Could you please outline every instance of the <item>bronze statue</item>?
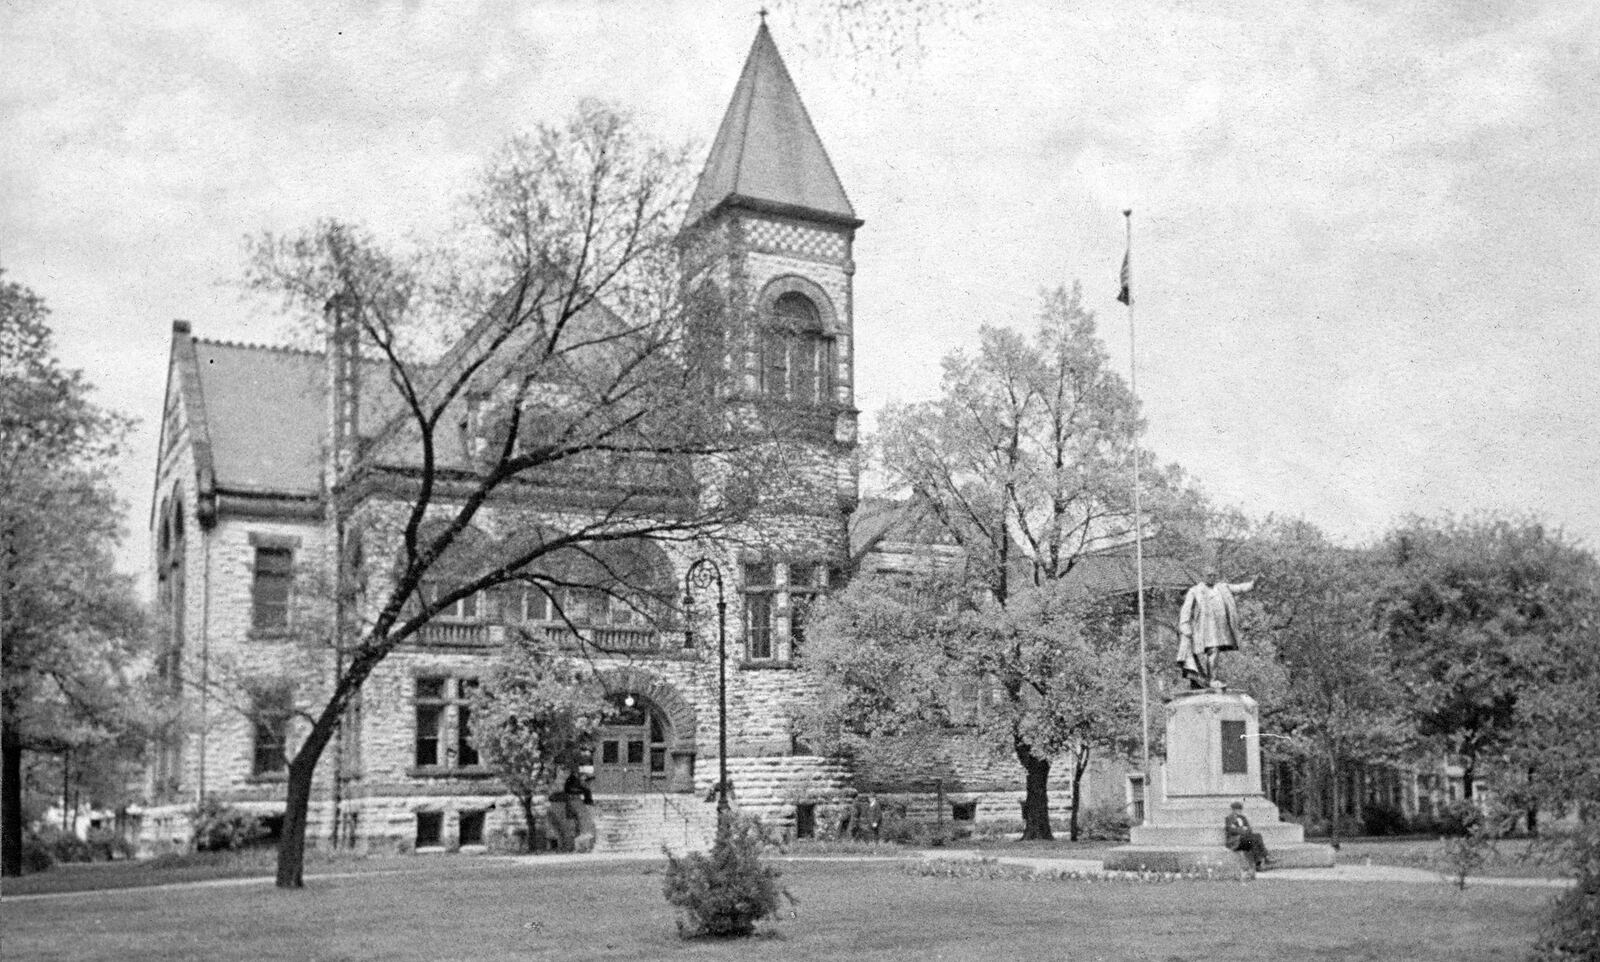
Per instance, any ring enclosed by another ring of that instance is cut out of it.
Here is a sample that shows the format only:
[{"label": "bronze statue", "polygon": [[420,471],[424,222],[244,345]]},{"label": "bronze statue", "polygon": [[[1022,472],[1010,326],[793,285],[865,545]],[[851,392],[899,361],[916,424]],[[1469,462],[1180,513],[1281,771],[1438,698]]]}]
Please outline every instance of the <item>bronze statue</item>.
[{"label": "bronze statue", "polygon": [[1177,663],[1193,689],[1225,689],[1226,685],[1217,677],[1216,668],[1219,653],[1239,648],[1239,616],[1234,595],[1252,590],[1255,581],[1231,584],[1219,581],[1216,565],[1208,565],[1204,572],[1204,582],[1191,587],[1186,595],[1179,616],[1179,643]]}]

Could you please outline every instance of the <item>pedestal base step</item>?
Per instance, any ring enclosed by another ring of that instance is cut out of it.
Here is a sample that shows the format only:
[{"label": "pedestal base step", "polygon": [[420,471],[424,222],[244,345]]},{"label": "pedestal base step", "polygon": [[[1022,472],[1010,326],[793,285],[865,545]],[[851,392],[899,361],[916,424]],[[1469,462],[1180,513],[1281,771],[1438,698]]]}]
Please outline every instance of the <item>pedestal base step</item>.
[{"label": "pedestal base step", "polygon": [[[1161,846],[1125,845],[1111,850],[1103,861],[1103,868],[1108,871],[1195,872],[1236,873],[1246,870],[1246,860],[1238,853],[1219,846]],[[1335,865],[1334,850],[1328,845],[1307,843],[1268,847],[1272,868],[1326,868]]]}]

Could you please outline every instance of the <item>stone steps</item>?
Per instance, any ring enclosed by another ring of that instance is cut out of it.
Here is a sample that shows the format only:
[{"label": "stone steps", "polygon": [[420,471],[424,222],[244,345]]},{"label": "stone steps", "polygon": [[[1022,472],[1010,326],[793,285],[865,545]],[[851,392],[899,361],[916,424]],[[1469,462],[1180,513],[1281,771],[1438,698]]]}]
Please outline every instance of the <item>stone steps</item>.
[{"label": "stone steps", "polygon": [[596,796],[593,811],[596,835],[595,852],[659,854],[664,847],[676,853],[709,849],[717,824],[715,804],[706,803],[691,795],[646,794],[625,796]]}]

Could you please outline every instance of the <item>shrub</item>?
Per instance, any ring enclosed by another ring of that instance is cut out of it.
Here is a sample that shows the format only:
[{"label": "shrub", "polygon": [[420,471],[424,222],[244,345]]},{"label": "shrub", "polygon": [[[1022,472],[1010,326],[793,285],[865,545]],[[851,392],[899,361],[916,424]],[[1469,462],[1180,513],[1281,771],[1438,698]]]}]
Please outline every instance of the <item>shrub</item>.
[{"label": "shrub", "polygon": [[1368,804],[1363,807],[1362,814],[1365,834],[1369,836],[1383,836],[1404,834],[1409,830],[1409,825],[1403,812],[1396,807],[1377,804]]},{"label": "shrub", "polygon": [[1128,814],[1122,806],[1110,803],[1091,807],[1081,814],[1080,839],[1094,841],[1128,841],[1131,822]]},{"label": "shrub", "polygon": [[794,896],[778,885],[779,870],[761,864],[761,853],[766,844],[756,819],[733,816],[722,819],[710,855],[691,853],[680,859],[667,852],[668,863],[663,890],[666,900],[680,910],[679,935],[744,936],[751,935],[758,920],[777,917],[780,894],[794,904]]},{"label": "shrub", "polygon": [[1423,821],[1424,831],[1444,836],[1466,836],[1471,832],[1472,826],[1480,820],[1480,814],[1475,806],[1469,801],[1459,800],[1441,807],[1431,820]]},{"label": "shrub", "polygon": [[201,852],[237,850],[262,837],[265,833],[259,820],[255,816],[227,804],[214,796],[207,795],[192,814],[195,848]]},{"label": "shrub", "polygon": [[93,859],[97,861],[108,861],[118,859],[132,859],[136,853],[134,845],[126,838],[112,828],[96,828],[88,830],[87,843]]},{"label": "shrub", "polygon": [[93,854],[88,843],[73,833],[52,825],[45,824],[39,827],[35,835],[38,842],[49,854],[54,863],[84,863],[93,861]]},{"label": "shrub", "polygon": [[48,870],[54,866],[56,861],[49,846],[34,832],[29,831],[24,834],[22,846],[22,868],[25,875]]},{"label": "shrub", "polygon": [[1544,921],[1540,935],[1530,955],[1531,962],[1595,962],[1600,959],[1600,826],[1591,825],[1580,831],[1569,843],[1577,885],[1555,899]]}]

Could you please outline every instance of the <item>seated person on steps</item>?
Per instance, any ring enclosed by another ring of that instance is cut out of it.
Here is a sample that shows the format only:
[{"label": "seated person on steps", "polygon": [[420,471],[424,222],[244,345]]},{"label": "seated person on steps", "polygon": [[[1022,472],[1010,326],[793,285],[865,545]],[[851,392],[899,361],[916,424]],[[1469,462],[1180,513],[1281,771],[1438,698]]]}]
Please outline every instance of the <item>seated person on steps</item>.
[{"label": "seated person on steps", "polygon": [[1231,811],[1225,821],[1225,844],[1228,849],[1241,852],[1250,860],[1255,870],[1259,871],[1265,869],[1269,863],[1268,853],[1261,835],[1252,830],[1249,821],[1242,811],[1244,807],[1242,801],[1235,801],[1230,805]]}]

